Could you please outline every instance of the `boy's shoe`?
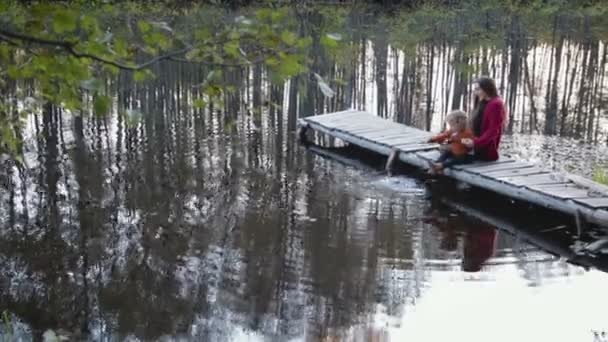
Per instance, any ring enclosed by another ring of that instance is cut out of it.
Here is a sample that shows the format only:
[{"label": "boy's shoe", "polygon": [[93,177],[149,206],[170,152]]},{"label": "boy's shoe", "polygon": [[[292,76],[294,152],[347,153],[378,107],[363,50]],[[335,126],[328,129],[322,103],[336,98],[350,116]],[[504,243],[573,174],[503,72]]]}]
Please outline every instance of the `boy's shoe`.
[{"label": "boy's shoe", "polygon": [[439,163],[434,163],[432,164],[432,168],[434,172],[434,173],[439,174],[443,174],[443,165]]}]

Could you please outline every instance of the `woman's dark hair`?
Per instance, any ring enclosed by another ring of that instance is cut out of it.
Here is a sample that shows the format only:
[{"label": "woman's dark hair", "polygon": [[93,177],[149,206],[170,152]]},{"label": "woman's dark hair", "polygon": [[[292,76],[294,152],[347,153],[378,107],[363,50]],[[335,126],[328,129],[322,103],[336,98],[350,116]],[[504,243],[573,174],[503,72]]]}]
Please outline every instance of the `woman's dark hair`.
[{"label": "woman's dark hair", "polygon": [[486,77],[480,77],[475,81],[479,86],[487,95],[489,98],[493,98],[497,96],[498,96],[498,94],[495,82],[492,78]]},{"label": "woman's dark hair", "polygon": [[[472,113],[471,123],[470,124],[476,137],[481,134],[481,129],[483,118],[483,113],[487,104],[488,100],[481,101],[479,98],[475,97],[474,109]],[[486,94],[489,98],[493,98],[498,96],[497,90],[495,82],[492,78],[486,77],[481,77],[474,81],[476,82],[479,86]]]}]

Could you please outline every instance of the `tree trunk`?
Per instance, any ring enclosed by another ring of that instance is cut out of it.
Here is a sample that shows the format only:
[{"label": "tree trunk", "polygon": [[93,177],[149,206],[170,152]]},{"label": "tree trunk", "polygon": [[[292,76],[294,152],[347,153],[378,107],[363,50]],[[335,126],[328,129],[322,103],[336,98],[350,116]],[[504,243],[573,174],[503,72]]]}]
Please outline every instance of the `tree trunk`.
[{"label": "tree trunk", "polygon": [[561,36],[558,41],[557,45],[555,49],[555,64],[553,70],[553,75],[548,92],[549,92],[549,96],[547,100],[547,108],[546,112],[544,133],[547,135],[553,135],[557,133],[557,111],[558,105],[557,100],[558,96],[558,90],[557,83],[560,70],[561,62],[562,51],[565,37]]}]

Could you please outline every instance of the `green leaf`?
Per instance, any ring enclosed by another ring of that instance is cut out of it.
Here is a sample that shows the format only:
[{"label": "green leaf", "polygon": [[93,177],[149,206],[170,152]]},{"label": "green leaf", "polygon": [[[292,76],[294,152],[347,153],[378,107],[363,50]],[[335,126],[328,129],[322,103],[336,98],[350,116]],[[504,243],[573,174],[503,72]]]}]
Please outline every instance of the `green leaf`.
[{"label": "green leaf", "polygon": [[282,77],[288,77],[293,76],[299,73],[304,67],[297,61],[297,56],[293,55],[288,55],[280,61],[278,67],[278,71]]},{"label": "green leaf", "polygon": [[0,59],[6,61],[11,57],[11,53],[8,45],[0,45]]},{"label": "green leaf", "polygon": [[95,95],[93,106],[95,115],[100,116],[104,116],[108,114],[110,109],[111,103],[111,101],[109,97],[105,95],[97,95],[96,97]]},{"label": "green leaf", "polygon": [[81,19],[81,27],[87,31],[93,33],[91,32],[96,32],[98,29],[98,23],[96,18],[90,15],[84,15]]},{"label": "green leaf", "polygon": [[113,36],[112,32],[107,31],[104,35],[97,40],[99,43],[104,44],[108,43],[112,40]]},{"label": "green leaf", "polygon": [[150,31],[151,27],[150,23],[144,20],[140,20],[137,24],[139,29],[141,33],[146,33]]},{"label": "green leaf", "polygon": [[206,102],[202,99],[200,98],[193,101],[193,107],[198,108],[198,109],[203,108],[206,104]]},{"label": "green leaf", "polygon": [[334,39],[328,34],[321,37],[321,44],[325,47],[331,50],[331,49],[335,49],[338,48],[338,40]]},{"label": "green leaf", "polygon": [[281,34],[281,39],[285,44],[290,45],[290,46],[295,44],[297,40],[297,38],[296,34],[290,31],[283,31]]},{"label": "green leaf", "polygon": [[125,39],[115,39],[114,44],[114,51],[120,56],[127,56],[128,52],[127,51],[127,43]]},{"label": "green leaf", "polygon": [[77,21],[77,13],[70,10],[59,10],[55,15],[53,19],[53,28],[56,33],[71,32],[75,30]]},{"label": "green leaf", "polygon": [[133,77],[136,82],[140,82],[145,80],[147,78],[147,74],[146,74],[145,70],[138,70],[133,73]]},{"label": "green leaf", "polygon": [[148,34],[143,37],[145,42],[150,45],[155,46],[159,46],[162,48],[167,48],[169,47],[171,42],[162,34],[158,32],[154,32],[149,34]]},{"label": "green leaf", "polygon": [[10,77],[14,79],[16,79],[20,77],[21,75],[20,69],[15,65],[8,65],[7,70],[9,78]]},{"label": "green leaf", "polygon": [[211,35],[209,29],[205,27],[198,29],[194,32],[194,38],[197,40],[203,41],[209,38],[210,38]]},{"label": "green leaf", "polygon": [[231,41],[224,44],[224,45],[223,49],[227,56],[231,58],[235,58],[239,56],[240,54],[238,41]]}]

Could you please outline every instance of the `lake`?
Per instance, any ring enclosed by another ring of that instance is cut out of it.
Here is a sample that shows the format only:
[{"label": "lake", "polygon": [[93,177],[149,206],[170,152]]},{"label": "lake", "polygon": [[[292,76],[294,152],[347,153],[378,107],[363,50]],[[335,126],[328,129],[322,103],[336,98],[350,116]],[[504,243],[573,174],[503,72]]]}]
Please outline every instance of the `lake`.
[{"label": "lake", "polygon": [[[459,191],[454,184],[426,181],[424,175],[405,169],[390,177],[382,172],[383,158],[325,144],[338,158],[328,158],[297,143],[294,132],[296,118],[353,107],[422,128],[440,130],[445,113],[453,107],[472,108],[470,77],[480,71],[496,78],[512,115],[510,134],[505,137],[502,153],[591,178],[594,168],[608,165],[605,68],[608,49],[594,29],[595,18],[562,13],[543,16],[547,32],[534,28],[530,15],[502,16],[497,8],[449,15],[450,11],[377,14],[346,8],[325,7],[301,17],[302,33],[320,39],[329,31],[348,41],[348,50],[331,54],[313,43],[310,53],[314,69],[337,94],[329,98],[312,74],[299,75],[285,83],[274,82],[262,67],[223,70],[235,90],[219,101],[196,109],[192,104],[207,69],[195,64],[167,61],[152,67],[157,79],[135,85],[126,72],[110,82],[116,110],[107,117],[77,116],[52,105],[27,119],[24,170],[5,163],[0,170],[0,308],[4,311],[0,334],[27,341],[55,335],[72,340],[323,341],[600,341],[595,336],[608,330],[607,312],[608,261],[603,257],[579,260],[568,254],[576,240],[573,219],[504,200],[474,189]],[[486,33],[472,39],[454,39],[450,31]],[[417,24],[438,18],[436,29],[426,32]],[[480,30],[482,18],[491,18],[488,31]],[[124,109],[142,113],[134,123]],[[422,32],[406,31],[417,26]]]}]

